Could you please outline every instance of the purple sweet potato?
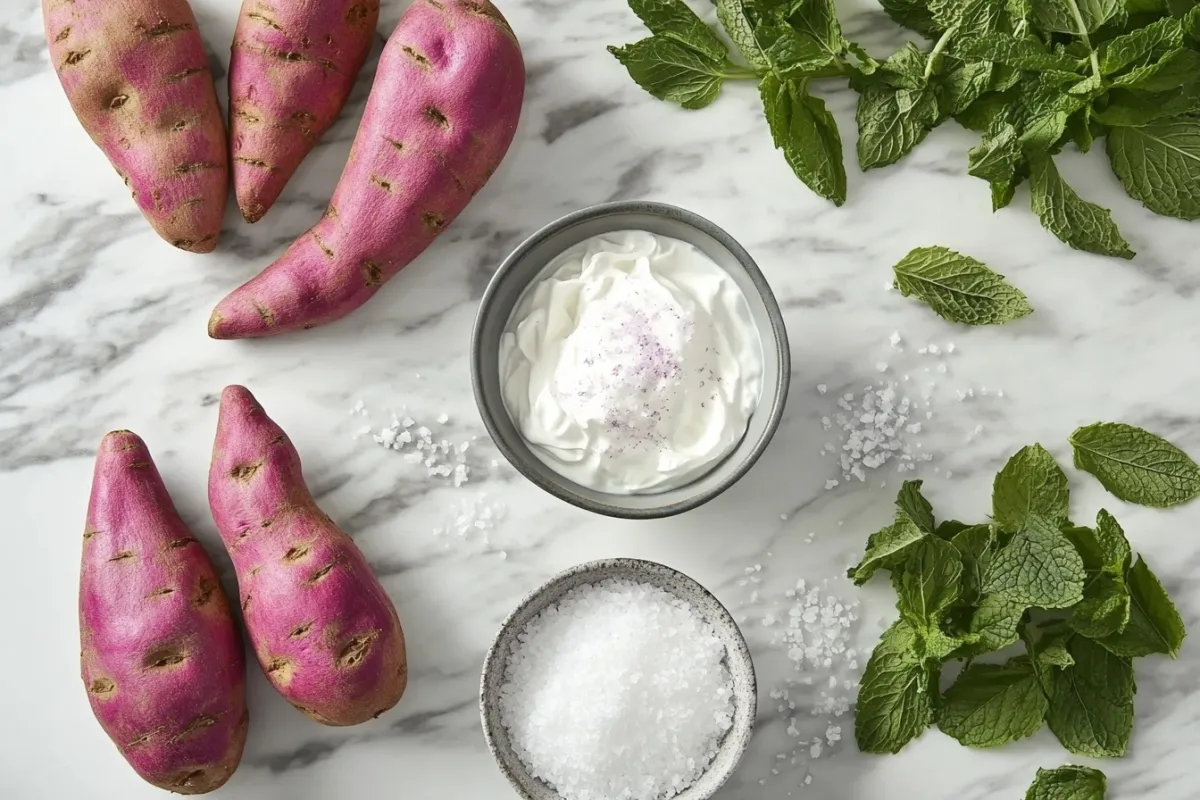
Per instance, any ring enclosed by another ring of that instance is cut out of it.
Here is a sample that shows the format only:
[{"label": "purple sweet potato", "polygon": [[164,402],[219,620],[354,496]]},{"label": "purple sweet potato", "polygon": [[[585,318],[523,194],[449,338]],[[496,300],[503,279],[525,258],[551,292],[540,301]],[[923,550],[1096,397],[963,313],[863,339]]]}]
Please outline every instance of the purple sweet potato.
[{"label": "purple sweet potato", "polygon": [[226,201],[229,174],[225,131],[205,53],[194,15],[186,0],[43,0],[44,22],[51,60],[78,120],[124,180],[140,209],[160,236],[178,248],[200,253],[212,251],[216,245]]},{"label": "purple sweet potato", "polygon": [[256,223],[271,207],[298,166],[339,115],[368,54],[379,15],[379,0],[324,0],[320,2],[289,0],[243,0],[232,48],[229,77],[232,175],[236,198],[245,220]]},{"label": "purple sweet potato", "polygon": [[241,640],[209,557],[180,518],[143,441],[130,431],[115,431],[104,437],[97,456],[83,547],[79,602],[82,676],[95,717],[132,767],[147,781],[160,788],[184,794],[203,794],[222,786],[239,765],[247,735],[248,717],[245,699],[245,659]]},{"label": "purple sweet potato", "polygon": [[514,137],[523,98],[525,75],[520,48],[506,20],[487,0],[415,0],[388,40],[348,162],[325,215],[274,263],[219,303],[209,321],[209,335],[219,339],[260,337],[321,325],[343,317],[367,302],[387,280],[418,256],[451,223],[497,168]]},{"label": "purple sweet potato", "polygon": [[236,568],[244,620],[251,645],[269,681],[291,704],[314,720],[329,725],[355,725],[380,715],[398,703],[408,682],[404,636],[395,608],[351,538],[341,531],[317,506],[304,482],[299,455],[282,429],[270,419],[252,394],[242,386],[230,386],[223,391],[209,480],[209,500],[214,520]]}]

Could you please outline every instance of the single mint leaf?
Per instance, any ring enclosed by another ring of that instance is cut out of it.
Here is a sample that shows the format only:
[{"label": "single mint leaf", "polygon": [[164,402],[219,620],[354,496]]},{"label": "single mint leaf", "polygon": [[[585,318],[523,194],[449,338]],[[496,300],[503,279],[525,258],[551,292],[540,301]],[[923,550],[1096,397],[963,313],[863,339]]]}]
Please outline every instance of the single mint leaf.
[{"label": "single mint leaf", "polygon": [[934,534],[938,537],[951,542],[959,533],[972,527],[974,527],[957,520],[945,520],[937,524],[934,530]]},{"label": "single mint leaf", "polygon": [[1096,423],[1077,429],[1070,437],[1076,467],[1095,476],[1108,491],[1124,501],[1152,507],[1168,508],[1190,500],[1200,493],[1200,468],[1187,454],[1164,439],[1140,428],[1121,423]]},{"label": "single mint leaf", "polygon": [[979,144],[968,152],[968,173],[988,181],[992,189],[994,211],[1008,204],[1020,176],[1020,169],[1025,161],[1019,136],[1015,127],[1008,123],[997,123],[995,128],[986,132]]},{"label": "single mint leaf", "polygon": [[1129,622],[1131,611],[1130,594],[1126,588],[1124,578],[1102,573],[1091,578],[1085,587],[1083,599],[1072,608],[1069,624],[1078,634],[1094,639],[1100,639],[1117,634],[1124,630]]},{"label": "single mint leaf", "polygon": [[907,554],[902,567],[893,572],[892,577],[897,596],[897,607],[903,620],[917,633],[926,633],[938,628],[942,613],[959,598],[962,566],[960,552],[951,544],[933,536],[926,536]]},{"label": "single mint leaf", "polygon": [[1070,541],[1054,523],[1035,513],[1029,513],[1024,530],[1012,537],[1011,541],[993,557],[984,578],[982,589],[985,594],[999,594],[1016,603],[1043,608],[1065,608],[1073,605],[1082,598],[1086,574],[1081,557]]},{"label": "single mint leaf", "polygon": [[1102,124],[1112,127],[1140,127],[1171,118],[1200,114],[1200,86],[1190,86],[1182,89],[1160,93],[1146,93],[1115,88],[1109,92],[1107,105],[1101,110],[1093,110],[1093,117]]},{"label": "single mint leaf", "polygon": [[969,61],[987,61],[1009,65],[1021,70],[1075,72],[1083,66],[1083,62],[1064,53],[1050,52],[1042,42],[1032,35],[1021,38],[999,33],[993,33],[957,40],[955,46],[955,55]]},{"label": "single mint leaf", "polygon": [[866,87],[860,95],[856,115],[859,131],[857,150],[860,167],[865,170],[894,164],[921,142],[938,122],[939,112],[936,96],[932,89],[907,89],[876,82]]},{"label": "single mint leaf", "polygon": [[1102,508],[1098,513],[1095,532],[1098,551],[1103,561],[1101,569],[1115,575],[1123,575],[1128,568],[1132,554],[1130,545],[1124,531],[1112,515]]},{"label": "single mint leaf", "polygon": [[1124,12],[1122,0],[1031,0],[1033,18],[1039,28],[1045,31],[1078,35],[1095,32],[1106,23]]},{"label": "single mint leaf", "polygon": [[934,533],[935,527],[932,507],[928,500],[924,498],[920,491],[924,481],[918,480],[905,480],[897,496],[896,503],[899,510],[905,514],[922,530],[928,533]]},{"label": "single mint leaf", "polygon": [[1032,312],[1024,294],[1006,282],[1003,277],[975,259],[940,246],[914,249],[895,265],[896,286],[905,297],[914,295],[925,302],[940,316],[949,321],[971,325],[998,324],[1021,318]]},{"label": "single mint leaf", "polygon": [[772,73],[767,75],[759,85],[764,109],[776,148],[781,149],[787,162],[794,172],[810,189],[839,206],[845,202],[847,185],[841,141],[836,121],[821,99],[809,95],[794,82],[781,80]]},{"label": "single mint leaf", "polygon": [[995,478],[993,488],[993,518],[1000,529],[1013,534],[1025,529],[1031,515],[1037,514],[1056,526],[1064,525],[1069,515],[1069,493],[1066,476],[1051,454],[1038,443],[1023,448],[1013,455]]},{"label": "single mint leaf", "polygon": [[1113,170],[1130,196],[1138,200],[1155,213],[1187,219],[1200,219],[1200,118],[1180,117],[1138,127],[1120,127],[1112,129],[1106,138],[1107,153]]},{"label": "single mint leaf", "polygon": [[981,36],[1004,31],[1011,27],[1010,17],[1015,16],[1013,8],[1007,8],[1005,3],[994,0],[940,0],[937,4],[937,18],[945,22],[945,29],[954,26],[954,37],[968,37]]},{"label": "single mint leaf", "polygon": [[848,571],[848,577],[852,579],[856,585],[863,585],[880,568],[892,568],[901,563],[911,553],[911,548],[928,535],[909,519],[901,514],[893,524],[869,536],[865,554],[859,564]]},{"label": "single mint leaf", "polygon": [[764,70],[772,66],[764,49],[756,39],[754,22],[747,13],[753,4],[750,0],[716,0],[716,11],[719,22],[743,58],[754,68]]},{"label": "single mint leaf", "polygon": [[1092,108],[1089,104],[1069,117],[1066,126],[1065,133],[1083,153],[1089,152],[1095,138],[1095,130],[1092,124]]},{"label": "single mint leaf", "polygon": [[790,24],[797,33],[809,39],[826,54],[828,61],[835,62],[848,48],[849,44],[843,37],[842,31],[832,0],[804,0],[789,18]]},{"label": "single mint leaf", "polygon": [[802,76],[838,64],[837,56],[833,55],[820,43],[807,34],[800,33],[790,28],[784,28],[768,49],[768,56],[774,64],[779,75],[786,78]]},{"label": "single mint leaf", "polygon": [[625,67],[636,83],[656,98],[677,103],[686,109],[700,109],[712,103],[719,94],[723,81],[722,68],[698,53],[670,39],[659,37],[651,37],[624,47],[608,47],[609,52]]},{"label": "single mint leaf", "polygon": [[1111,211],[1082,199],[1061,177],[1050,155],[1039,155],[1030,161],[1032,207],[1044,227],[1065,243],[1078,250],[1128,259],[1135,255],[1111,218]]},{"label": "single mint leaf", "polygon": [[990,91],[984,94],[962,111],[955,115],[956,121],[966,129],[981,133],[997,130],[999,126],[1006,123],[1016,100],[1017,91],[1010,88],[1006,90],[996,90],[995,85],[996,75],[1007,68],[993,66],[993,75]]},{"label": "single mint leaf", "polygon": [[1183,47],[1183,30],[1179,20],[1169,17],[1164,17],[1143,27],[1113,38],[1100,46],[1099,59],[1101,70],[1104,75],[1111,75],[1149,58],[1154,54]]},{"label": "single mint leaf", "polygon": [[937,28],[926,0],[880,0],[883,10],[898,24],[932,39]]},{"label": "single mint leaf", "polygon": [[1052,673],[1058,669],[1064,669],[1073,665],[1074,660],[1067,648],[1069,641],[1075,635],[1062,620],[1054,620],[1048,629],[1026,625],[1021,628],[1020,634],[1033,665],[1045,695],[1049,695]]},{"label": "single mint leaf", "polygon": [[[963,566],[962,581],[962,601],[973,606],[978,600],[984,574],[997,547],[996,537],[991,525],[976,525],[962,528],[950,539],[951,543],[959,552]],[[947,523],[943,522],[937,531],[937,535],[943,538],[942,529]]]},{"label": "single mint leaf", "polygon": [[1131,605],[1129,623],[1122,632],[1100,640],[1102,646],[1116,655],[1128,657],[1139,657],[1152,654],[1165,654],[1175,659],[1186,635],[1184,624],[1177,610],[1162,585],[1143,560],[1139,557],[1127,574],[1125,579],[1131,595]]},{"label": "single mint leaf", "polygon": [[944,696],[938,726],[945,733],[966,746],[983,748],[997,746],[1030,736],[1041,727],[1048,703],[1038,683],[1032,663],[1025,657],[1019,657],[1002,664],[974,664],[963,671]]},{"label": "single mint leaf", "polygon": [[1107,785],[1105,774],[1095,769],[1083,766],[1068,765],[1053,770],[1039,769],[1035,779],[1025,795],[1025,800],[1105,800]]},{"label": "single mint leaf", "polygon": [[978,63],[961,63],[939,76],[936,87],[938,92],[940,111],[943,116],[952,116],[960,114],[989,90],[993,72],[993,64],[980,62]]},{"label": "single mint leaf", "polygon": [[681,0],[629,0],[630,7],[652,33],[675,41],[700,53],[715,62],[723,62],[728,54],[728,49],[719,37]]},{"label": "single mint leaf", "polygon": [[917,90],[925,88],[927,81],[926,73],[928,58],[915,44],[909,42],[887,58],[881,66],[881,72],[889,84],[895,87]]},{"label": "single mint leaf", "polygon": [[1066,749],[1077,755],[1096,757],[1119,757],[1125,755],[1132,729],[1135,686],[1131,659],[1114,655],[1089,638],[1074,636],[1067,644],[1067,649],[1074,662],[1072,666],[1059,670],[1052,670],[1049,676],[1049,708],[1046,718],[1050,728]]},{"label": "single mint leaf", "polygon": [[855,718],[855,738],[860,751],[872,753],[896,753],[933,723],[934,715],[934,695],[937,691],[939,667],[927,665],[916,655],[917,635],[903,620],[898,620],[884,634],[872,654],[864,671],[858,696]]},{"label": "single mint leaf", "polygon": [[978,654],[1000,650],[1016,642],[1019,636],[1019,626],[1029,604],[1014,600],[1002,594],[984,594],[970,620],[969,633],[976,637]]},{"label": "single mint leaf", "polygon": [[1135,69],[1112,80],[1113,86],[1149,92],[1158,92],[1181,88],[1195,83],[1200,71],[1200,53],[1189,49],[1179,49],[1165,55],[1161,60]]}]

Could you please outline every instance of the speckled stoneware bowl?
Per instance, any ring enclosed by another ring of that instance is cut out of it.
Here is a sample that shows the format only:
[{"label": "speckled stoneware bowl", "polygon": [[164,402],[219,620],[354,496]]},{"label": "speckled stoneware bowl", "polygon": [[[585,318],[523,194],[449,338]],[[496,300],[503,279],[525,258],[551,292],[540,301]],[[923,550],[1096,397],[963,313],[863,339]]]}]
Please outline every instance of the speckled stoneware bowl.
[{"label": "speckled stoneware bowl", "polygon": [[[768,445],[782,417],[790,381],[790,350],[782,316],[770,287],[750,255],[721,228],[699,215],[670,205],[637,201],[600,204],[568,215],[546,226],[517,247],[503,262],[491,280],[481,302],[473,332],[471,370],[476,401],[487,430],[504,457],[529,480],[559,498],[587,510],[614,517],[642,519],[667,517],[698,507],[725,491],[749,471]],[[658,493],[624,495],[599,492],[580,485],[558,474],[532,453],[512,421],[503,401],[499,370],[499,343],[512,313],[527,290],[545,277],[554,259],[573,246],[596,235],[632,228],[689,242],[727,271],[744,294],[763,349],[763,395],[738,446],[710,471],[685,486]]]},{"label": "speckled stoneware bowl", "polygon": [[499,709],[500,687],[504,681],[508,655],[518,635],[534,617],[574,588],[608,579],[622,579],[650,584],[685,600],[711,626],[726,648],[726,664],[733,678],[735,714],[732,727],[722,740],[718,754],[699,780],[675,797],[679,800],[709,800],[735,770],[751,739],[756,714],[757,690],[753,661],[745,639],[730,613],[711,593],[693,579],[662,564],[638,559],[610,559],[585,563],[562,572],[523,599],[502,625],[485,658],[480,689],[480,712],[486,741],[502,772],[519,795],[527,800],[563,800],[555,790],[530,774],[512,748]]}]

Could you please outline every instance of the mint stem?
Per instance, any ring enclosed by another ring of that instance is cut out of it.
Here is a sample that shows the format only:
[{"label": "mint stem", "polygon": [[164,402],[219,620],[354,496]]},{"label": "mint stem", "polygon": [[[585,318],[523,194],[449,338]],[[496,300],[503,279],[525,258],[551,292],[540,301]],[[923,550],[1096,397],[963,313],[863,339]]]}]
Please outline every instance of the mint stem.
[{"label": "mint stem", "polygon": [[728,60],[722,67],[722,77],[729,79],[759,79],[763,74],[751,68],[745,67],[735,64]]},{"label": "mint stem", "polygon": [[931,77],[936,59],[940,55],[958,29],[955,24],[945,31],[928,54],[923,78],[927,81]]}]

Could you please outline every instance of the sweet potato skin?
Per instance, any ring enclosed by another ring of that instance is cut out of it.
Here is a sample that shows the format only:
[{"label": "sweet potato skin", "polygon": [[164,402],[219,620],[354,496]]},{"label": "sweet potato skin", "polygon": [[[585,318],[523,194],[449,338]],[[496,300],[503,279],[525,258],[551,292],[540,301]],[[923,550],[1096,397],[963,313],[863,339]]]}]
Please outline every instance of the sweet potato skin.
[{"label": "sweet potato skin", "polygon": [[321,325],[343,317],[369,300],[381,285],[425,250],[437,235],[452,222],[498,166],[514,137],[523,98],[525,75],[520,48],[505,19],[487,0],[415,0],[384,47],[375,81],[346,166],[325,216],[269,267],[220,302],[209,320],[209,335],[219,339],[260,337]]},{"label": "sweet potato skin", "polygon": [[95,717],[133,768],[149,783],[176,793],[201,794],[224,785],[240,763],[248,727],[245,693],[245,658],[241,640],[210,558],[179,517],[143,440],[129,431],[115,431],[104,437],[98,452],[83,544],[79,599],[82,677]]},{"label": "sweet potato skin", "polygon": [[252,394],[242,386],[230,386],[223,391],[209,480],[209,499],[213,517],[237,572],[243,616],[250,643],[269,681],[286,699],[307,716],[326,725],[354,725],[378,716],[397,704],[408,683],[404,635],[395,608],[355,544],[317,506],[305,484],[298,453],[282,429],[270,419]]},{"label": "sweet potato skin", "polygon": [[229,81],[232,177],[238,205],[247,222],[257,222],[271,207],[298,166],[340,114],[371,47],[379,13],[379,0],[307,0],[243,0],[232,47]]},{"label": "sweet potato skin", "polygon": [[192,11],[186,0],[42,0],[45,28],[52,64],[81,124],[131,189],[134,200],[159,235],[178,248],[200,253],[210,252],[216,247],[227,197],[228,167],[225,131],[201,37]]}]

